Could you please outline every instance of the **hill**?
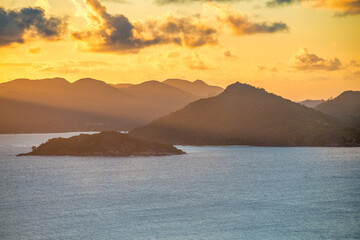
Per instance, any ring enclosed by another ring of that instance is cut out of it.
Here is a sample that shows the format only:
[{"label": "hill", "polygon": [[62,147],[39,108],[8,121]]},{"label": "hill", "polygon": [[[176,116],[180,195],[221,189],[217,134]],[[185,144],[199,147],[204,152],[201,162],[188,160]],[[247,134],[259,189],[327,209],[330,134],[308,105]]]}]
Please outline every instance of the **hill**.
[{"label": "hill", "polygon": [[80,134],[80,135],[68,138],[55,138],[51,139],[37,147],[33,147],[32,152],[24,154],[19,154],[19,156],[30,155],[58,155],[81,156],[159,156],[185,154],[184,152],[170,145],[149,142],[134,138],[128,135],[117,132],[108,131],[90,135],[88,134]]},{"label": "hill", "polygon": [[356,127],[360,128],[360,91],[345,91],[335,98],[322,103],[315,107],[315,109],[324,113],[330,115],[339,119],[345,123]]},{"label": "hill", "polygon": [[164,143],[186,145],[249,145],[272,146],[328,146],[355,145],[359,143],[359,131],[341,126],[337,120],[314,110],[267,92],[263,89],[259,89],[246,84],[235,83],[227,87],[225,91],[218,96],[199,100],[188,105],[184,108],[154,121],[148,125],[131,130],[130,135],[140,138]]},{"label": "hill", "polygon": [[182,90],[192,94],[193,95],[197,96],[200,98],[205,98],[215,96],[221,93],[224,89],[221,88],[217,86],[212,86],[207,84],[203,81],[199,80],[192,82],[186,80],[178,79],[168,79],[163,82],[164,83]]},{"label": "hill", "polygon": [[197,99],[197,97],[168,85],[158,82],[150,82],[122,89],[118,89],[98,80],[86,78],[71,83],[62,78],[35,80],[19,79],[0,84],[1,113],[0,128],[0,133],[41,132],[78,131],[125,130],[148,123],[156,118],[176,110]]},{"label": "hill", "polygon": [[299,102],[299,104],[303,105],[310,108],[314,108],[318,105],[324,102],[324,100],[310,100],[309,99]]}]

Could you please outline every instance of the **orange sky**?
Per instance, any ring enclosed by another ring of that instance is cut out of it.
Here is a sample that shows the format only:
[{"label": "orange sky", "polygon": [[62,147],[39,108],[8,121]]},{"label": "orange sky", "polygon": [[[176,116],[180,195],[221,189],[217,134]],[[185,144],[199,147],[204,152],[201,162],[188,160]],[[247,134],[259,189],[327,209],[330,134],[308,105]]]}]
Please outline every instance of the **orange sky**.
[{"label": "orange sky", "polygon": [[280,0],[211,2],[186,0],[125,0],[1,0],[1,14],[4,24],[0,28],[0,82],[4,82],[17,78],[29,78],[34,79],[60,76],[72,81],[85,77],[91,77],[110,83],[137,83],[152,79],[181,78],[190,80],[201,79],[208,83],[224,87],[236,81],[245,82],[259,87],[293,100],[314,99],[334,97],[346,90],[360,90],[360,6],[357,0],[303,0],[283,5],[279,4]]}]

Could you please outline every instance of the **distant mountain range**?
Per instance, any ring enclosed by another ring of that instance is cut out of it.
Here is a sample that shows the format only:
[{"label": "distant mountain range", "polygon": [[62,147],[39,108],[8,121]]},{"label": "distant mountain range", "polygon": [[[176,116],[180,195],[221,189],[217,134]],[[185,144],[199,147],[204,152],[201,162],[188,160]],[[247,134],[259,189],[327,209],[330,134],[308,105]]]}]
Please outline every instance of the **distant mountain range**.
[{"label": "distant mountain range", "polygon": [[[43,132],[120,130],[127,130],[147,123],[156,118],[182,108],[187,104],[202,97],[191,93],[197,91],[186,91],[168,84],[156,81],[150,81],[135,85],[131,84],[110,85],[98,80],[87,78],[71,83],[62,78],[52,78],[39,80],[19,79],[0,84],[0,133],[20,133]],[[188,82],[189,86],[194,85],[196,90],[207,96],[213,94],[213,89],[221,90],[221,88],[209,86],[203,82],[200,87],[195,83],[184,80],[178,80],[184,82]]]},{"label": "distant mountain range", "polygon": [[215,96],[219,94],[225,90],[217,86],[212,86],[208,85],[203,81],[201,80],[197,80],[193,82],[190,82],[186,80],[176,79],[168,79],[163,82],[164,83],[190,93],[193,95],[203,98]]},{"label": "distant mountain range", "polygon": [[175,112],[160,118],[145,126],[134,129],[129,134],[136,137],[163,143],[185,145],[240,145],[275,146],[351,146],[360,144],[360,135],[358,129],[345,126],[337,119],[320,112],[282,98],[267,92],[263,89],[256,88],[246,84],[235,83],[227,87],[225,91],[218,96],[198,100]]},{"label": "distant mountain range", "polygon": [[318,105],[326,101],[322,100],[310,100],[308,99],[300,102],[299,102],[300,104],[310,108],[314,108]]},{"label": "distant mountain range", "polygon": [[72,83],[62,78],[52,78],[39,80],[19,79],[0,84],[0,133],[26,133],[49,132],[123,130],[131,130],[130,135],[147,140],[170,144],[201,145],[225,145],[234,144],[239,145],[290,146],[354,146],[360,143],[360,91],[346,91],[334,99],[323,102],[308,100],[299,104],[246,84],[236,83],[227,87],[225,91],[221,87],[211,86],[200,80],[192,82],[179,79],[169,79],[162,82],[152,80],[138,84],[125,84],[111,85],[95,79],[85,78]]},{"label": "distant mountain range", "polygon": [[338,119],[349,125],[354,126],[360,128],[360,91],[345,91],[337,97],[331,100],[326,101],[316,106],[315,109]]}]

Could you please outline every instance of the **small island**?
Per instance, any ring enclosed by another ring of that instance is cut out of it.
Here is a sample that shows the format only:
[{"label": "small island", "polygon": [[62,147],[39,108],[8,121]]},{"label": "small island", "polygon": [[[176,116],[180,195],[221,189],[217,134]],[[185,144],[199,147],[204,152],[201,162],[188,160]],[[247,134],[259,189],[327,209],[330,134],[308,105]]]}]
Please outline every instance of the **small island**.
[{"label": "small island", "polygon": [[62,156],[66,155],[71,156],[164,156],[186,154],[181,150],[171,145],[151,142],[138,139],[122,133],[113,131],[104,131],[96,134],[82,134],[68,138],[53,138],[37,147],[33,147],[31,152],[17,155],[19,156],[32,155],[49,155]]}]

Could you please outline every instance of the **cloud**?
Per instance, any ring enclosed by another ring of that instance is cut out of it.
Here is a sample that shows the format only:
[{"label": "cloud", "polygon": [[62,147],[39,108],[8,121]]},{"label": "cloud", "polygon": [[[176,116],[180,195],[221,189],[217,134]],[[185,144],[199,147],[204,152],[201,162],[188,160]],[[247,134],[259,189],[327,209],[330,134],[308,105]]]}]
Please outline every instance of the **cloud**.
[{"label": "cloud", "polygon": [[290,66],[302,71],[312,71],[316,70],[333,71],[343,69],[342,63],[341,62],[338,58],[330,59],[326,59],[318,56],[314,54],[307,52],[309,51],[305,48],[301,48],[297,54],[293,56],[290,62]]},{"label": "cloud", "polygon": [[88,18],[89,24],[88,29],[81,31],[73,31],[72,35],[76,40],[83,41],[90,50],[97,51],[131,50],[141,48],[161,41],[161,39],[144,40],[135,37],[133,31],[134,27],[126,17],[122,15],[117,15],[113,16],[107,13],[106,8],[97,0],[86,0],[86,5],[91,9],[88,13]]},{"label": "cloud", "polygon": [[194,55],[189,55],[184,58],[184,62],[187,67],[192,70],[210,70],[216,68],[211,64],[202,60],[198,54],[192,54]]},{"label": "cloud", "polygon": [[351,74],[356,75],[360,75],[360,62],[357,61],[353,59],[346,65],[346,67]]},{"label": "cloud", "polygon": [[187,17],[178,17],[172,14],[152,19],[145,22],[141,21],[135,21],[131,22],[128,18],[123,15],[112,15],[107,12],[106,7],[97,0],[86,0],[87,5],[91,11],[88,12],[88,28],[84,30],[72,31],[72,37],[82,43],[83,49],[94,51],[114,51],[122,53],[132,53],[137,52],[141,49],[146,47],[165,44],[173,44],[181,46],[191,47],[190,48],[203,46],[207,44],[217,44],[216,34],[217,30],[208,26],[202,21],[200,17],[195,16]]},{"label": "cloud", "polygon": [[272,0],[267,2],[266,1],[266,6],[269,7],[275,7],[287,5],[297,2],[300,2],[300,0]]},{"label": "cloud", "polygon": [[278,72],[278,68],[274,67],[269,67],[262,65],[257,65],[256,68],[257,71],[267,71],[274,72]]},{"label": "cloud", "polygon": [[174,40],[177,44],[188,47],[192,48],[207,45],[214,45],[218,44],[216,35],[218,30],[213,27],[208,26],[208,24],[199,16],[178,17],[173,14],[168,14],[168,15],[151,20],[147,24],[147,28],[155,34],[169,38]]},{"label": "cloud", "polygon": [[241,35],[260,33],[272,33],[287,30],[288,26],[281,22],[270,23],[264,22],[257,23],[251,21],[244,15],[234,10],[228,5],[220,5],[213,3],[206,3],[204,4],[218,10],[217,18],[207,15],[180,15],[172,13],[142,21],[140,20],[131,21],[123,15],[113,15],[108,13],[106,7],[97,0],[86,0],[87,11],[79,10],[80,6],[75,2],[78,9],[87,19],[89,25],[84,29],[79,29],[72,31],[72,37],[78,41],[80,49],[88,51],[127,53],[136,53],[140,50],[147,47],[168,44],[172,44],[183,47],[194,48],[210,45],[219,45],[217,37],[222,30],[224,24],[233,30],[232,34]]},{"label": "cloud", "polygon": [[13,43],[19,43],[21,44],[25,42],[26,34],[30,33],[30,35],[49,40],[59,40],[61,35],[65,30],[66,25],[62,19],[55,17],[45,17],[44,9],[38,8],[23,8],[19,10],[6,10],[0,7],[0,47],[9,45]]},{"label": "cloud", "polygon": [[222,5],[211,2],[208,2],[206,5],[217,10],[217,17],[218,21],[224,24],[230,28],[235,35],[246,35],[262,33],[272,33],[286,31],[290,28],[285,23],[281,22],[254,22],[249,19],[246,15],[232,8],[231,5]]},{"label": "cloud", "polygon": [[355,15],[360,14],[360,0],[271,0],[266,3],[266,6],[270,7],[274,7],[287,5],[300,2],[304,5],[307,6],[314,8],[321,8],[333,10],[337,11],[336,15],[339,16]]}]

